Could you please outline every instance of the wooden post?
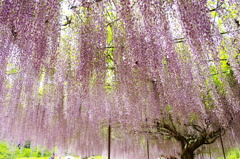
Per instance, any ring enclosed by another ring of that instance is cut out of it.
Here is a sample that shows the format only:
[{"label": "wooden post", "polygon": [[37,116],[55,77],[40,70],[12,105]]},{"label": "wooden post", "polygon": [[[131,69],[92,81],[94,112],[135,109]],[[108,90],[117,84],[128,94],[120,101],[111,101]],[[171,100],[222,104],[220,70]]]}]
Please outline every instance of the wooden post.
[{"label": "wooden post", "polygon": [[220,133],[220,137],[221,145],[223,153],[224,159],[226,159],[226,157],[223,143],[222,136]]},{"label": "wooden post", "polygon": [[147,138],[147,155],[148,159],[149,159],[149,143]]},{"label": "wooden post", "polygon": [[111,145],[111,126],[109,123],[108,132],[108,159],[110,159]]},{"label": "wooden post", "polygon": [[209,145],[209,151],[210,159],[212,159],[211,154],[211,150]]}]

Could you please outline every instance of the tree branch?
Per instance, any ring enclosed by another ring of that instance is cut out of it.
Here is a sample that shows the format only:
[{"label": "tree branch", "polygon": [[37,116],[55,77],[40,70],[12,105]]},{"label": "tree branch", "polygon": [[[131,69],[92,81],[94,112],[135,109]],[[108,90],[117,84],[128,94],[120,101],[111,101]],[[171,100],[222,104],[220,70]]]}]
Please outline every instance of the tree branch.
[{"label": "tree branch", "polygon": [[67,17],[69,16],[64,16],[66,17],[66,21],[63,25],[62,23],[62,26],[66,26],[71,24],[72,22],[72,18]]},{"label": "tree branch", "polygon": [[190,126],[194,128],[194,130],[198,131],[199,132],[203,132],[203,129],[198,125],[194,124],[191,124],[187,125],[184,126]]},{"label": "tree branch", "polygon": [[[186,41],[186,39],[184,38],[176,38],[172,40],[175,42],[173,43],[181,43]],[[220,32],[221,35],[227,34],[235,32],[240,31],[240,29],[238,29],[236,30],[228,31],[224,32]]]},{"label": "tree branch", "polygon": [[238,30],[235,30],[223,32],[220,33],[221,35],[230,33],[240,31],[240,29],[236,29]]},{"label": "tree branch", "polygon": [[173,128],[169,125],[165,123],[164,122],[162,127],[170,132],[170,134],[168,134],[177,140],[181,142],[183,142],[187,144],[188,142],[186,138],[180,134]]},{"label": "tree branch", "polygon": [[106,25],[104,26],[107,27],[112,24],[120,20],[120,18],[117,19],[110,22]]},{"label": "tree branch", "polygon": [[224,3],[223,2],[220,4],[215,8],[209,10],[209,12],[212,12],[218,10]]}]

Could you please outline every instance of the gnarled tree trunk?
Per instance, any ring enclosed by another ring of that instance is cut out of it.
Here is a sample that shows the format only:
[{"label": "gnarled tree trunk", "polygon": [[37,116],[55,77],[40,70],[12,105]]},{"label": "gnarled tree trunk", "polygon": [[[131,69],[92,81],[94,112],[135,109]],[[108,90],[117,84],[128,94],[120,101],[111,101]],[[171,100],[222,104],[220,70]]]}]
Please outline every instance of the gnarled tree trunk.
[{"label": "gnarled tree trunk", "polygon": [[[192,133],[187,133],[182,132],[178,129],[175,126],[170,117],[170,123],[166,123],[166,122],[161,123],[158,121],[154,122],[156,123],[157,132],[160,134],[174,138],[181,144],[181,159],[194,159],[195,155],[194,152],[200,147],[205,144],[211,144],[215,142],[220,136],[225,134],[226,130],[225,128],[220,127],[214,130],[210,130],[208,124],[206,127],[202,127],[198,125],[194,124],[184,125],[186,129],[186,130],[191,128],[191,129],[196,131]],[[230,124],[231,120],[229,123]]]},{"label": "gnarled tree trunk", "polygon": [[182,152],[181,157],[181,159],[194,159],[194,155],[193,151],[189,150],[184,150],[186,151]]}]

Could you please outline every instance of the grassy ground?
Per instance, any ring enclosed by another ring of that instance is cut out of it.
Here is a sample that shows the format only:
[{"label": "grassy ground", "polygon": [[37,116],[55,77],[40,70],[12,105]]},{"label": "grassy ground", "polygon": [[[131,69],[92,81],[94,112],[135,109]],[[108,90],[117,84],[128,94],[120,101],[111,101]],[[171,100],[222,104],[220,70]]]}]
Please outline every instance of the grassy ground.
[{"label": "grassy ground", "polygon": [[41,158],[32,157],[26,158],[28,157],[21,157],[16,159],[48,159],[50,157],[39,157]]},{"label": "grassy ground", "polygon": [[[47,159],[50,157],[38,157],[40,158],[32,157],[28,157],[30,158],[25,157],[21,157],[16,159]],[[94,159],[106,159],[106,157],[99,156],[95,156]],[[79,157],[75,157],[75,159],[79,159]],[[58,159],[58,157],[55,157],[55,159]],[[64,159],[64,157],[61,157],[61,159]],[[90,156],[88,159],[92,159]]]}]

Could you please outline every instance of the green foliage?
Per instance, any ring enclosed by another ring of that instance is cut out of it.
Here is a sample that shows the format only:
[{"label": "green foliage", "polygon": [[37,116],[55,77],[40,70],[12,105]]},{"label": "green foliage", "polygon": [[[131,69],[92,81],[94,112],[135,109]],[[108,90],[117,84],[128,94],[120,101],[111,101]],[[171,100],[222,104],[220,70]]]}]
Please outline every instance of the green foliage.
[{"label": "green foliage", "polygon": [[[227,153],[227,154],[226,158],[229,159],[240,159],[240,150],[234,149],[230,151]],[[219,157],[218,159],[223,159],[223,157]]]},{"label": "green foliage", "polygon": [[[50,157],[30,157],[30,159],[48,159]],[[29,157],[18,157],[20,158],[15,158],[18,159],[29,159]]]},{"label": "green foliage", "polygon": [[6,74],[13,74],[18,73],[19,69],[18,68],[14,68],[16,67],[12,64],[10,63],[7,64]]},{"label": "green foliage", "polygon": [[14,68],[10,68],[12,69],[6,71],[7,74],[13,74],[18,72],[18,69]]},{"label": "green foliage", "polygon": [[14,157],[11,157],[12,153],[9,148],[5,143],[1,142],[0,145],[0,159],[3,159],[10,158],[14,159]]},{"label": "green foliage", "polygon": [[111,45],[113,39],[113,35],[112,30],[110,25],[106,28],[107,36],[107,41],[106,39],[108,46],[112,46]]},{"label": "green foliage", "polygon": [[115,67],[113,60],[113,52],[115,49],[112,41],[113,39],[113,35],[111,25],[110,25],[106,28],[107,40],[106,38],[107,46],[110,48],[106,48],[105,54],[106,56],[106,64],[108,68],[108,71],[106,73],[105,88],[107,92],[110,92],[112,88],[112,85],[114,85],[114,78],[113,80]]},{"label": "green foliage", "polygon": [[19,146],[10,146],[8,145],[4,142],[0,142],[0,159],[9,159],[7,158],[16,159],[22,159],[31,157],[32,159],[34,158],[38,158],[40,159],[40,156],[43,159],[45,158],[46,159],[50,156],[51,156],[51,152],[44,150],[43,153],[40,152],[38,148],[36,148],[30,149],[30,142],[26,142],[26,143],[21,150]]},{"label": "green foliage", "polygon": [[24,148],[30,148],[31,143],[32,142],[28,141],[24,144]]}]

